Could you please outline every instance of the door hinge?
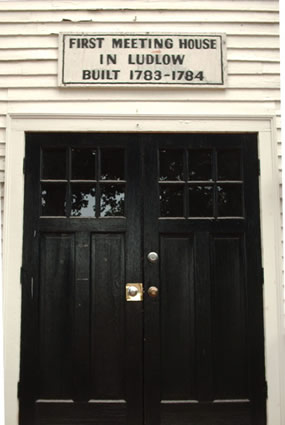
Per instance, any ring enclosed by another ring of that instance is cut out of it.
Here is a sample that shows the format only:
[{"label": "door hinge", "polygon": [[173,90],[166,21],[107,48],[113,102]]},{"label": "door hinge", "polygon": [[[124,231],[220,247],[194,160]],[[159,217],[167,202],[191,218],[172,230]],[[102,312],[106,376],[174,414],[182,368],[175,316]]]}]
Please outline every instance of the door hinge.
[{"label": "door hinge", "polygon": [[24,156],[23,163],[23,174],[26,174],[26,159]]},{"label": "door hinge", "polygon": [[261,168],[260,159],[258,159],[258,174],[260,177],[261,173]]},{"label": "door hinge", "polygon": [[263,286],[264,284],[264,269],[262,266],[261,271],[261,282]]}]

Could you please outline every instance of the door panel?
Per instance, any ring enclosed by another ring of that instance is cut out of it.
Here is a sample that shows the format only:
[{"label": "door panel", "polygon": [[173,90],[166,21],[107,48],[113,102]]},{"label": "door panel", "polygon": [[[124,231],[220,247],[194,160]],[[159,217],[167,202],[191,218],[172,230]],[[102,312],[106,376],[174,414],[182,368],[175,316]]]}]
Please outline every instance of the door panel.
[{"label": "door panel", "polygon": [[195,335],[195,310],[194,265],[193,254],[194,248],[193,237],[161,235],[160,252],[161,259],[160,263],[161,289],[160,293],[161,301],[161,394],[162,400],[189,399],[194,399],[196,394],[195,375],[195,350],[196,346]]},{"label": "door panel", "polygon": [[62,234],[43,234],[41,240],[41,246],[40,251],[41,255],[40,264],[41,275],[40,284],[40,327],[39,331],[40,337],[40,373],[41,377],[40,384],[40,398],[47,398],[58,397],[69,398],[72,393],[72,384],[71,380],[72,372],[72,326],[71,321],[73,305],[74,265],[74,235]]},{"label": "door panel", "polygon": [[70,424],[90,424],[101,425],[107,423],[111,425],[122,425],[126,423],[127,411],[125,403],[88,403],[84,402],[76,403],[58,402],[56,403],[46,402],[36,403],[35,410],[35,423],[40,425],[61,424],[67,425]]},{"label": "door panel", "polygon": [[125,399],[125,378],[124,373],[125,351],[125,334],[124,295],[125,289],[123,283],[125,282],[124,235],[116,234],[92,234],[91,259],[91,304],[92,308],[91,315],[91,353],[92,381],[91,394],[92,398],[97,399],[107,398],[112,399]]},{"label": "door panel", "polygon": [[203,404],[193,404],[181,403],[172,405],[170,404],[163,404],[161,407],[161,423],[168,425],[178,424],[181,425],[211,425],[215,424],[240,425],[249,425],[252,423],[250,418],[251,414],[249,405],[244,403],[229,403]]},{"label": "door panel", "polygon": [[214,235],[212,239],[213,297],[212,309],[213,311],[213,333],[214,369],[215,373],[214,378],[214,399],[224,399],[228,397],[232,399],[249,399],[248,386],[248,382],[249,376],[247,356],[248,356],[247,319],[245,314],[246,308],[245,278],[244,267],[244,241],[242,236],[236,235],[228,235],[226,236]]},{"label": "door panel", "polygon": [[[256,135],[228,134],[105,134],[52,133],[27,135],[23,272],[20,425],[106,424],[143,425],[265,425],[265,411],[262,297],[259,222],[257,142]],[[144,283],[144,302],[126,302],[125,283]],[[147,258],[148,252],[158,252],[158,261],[152,262]],[[147,291],[152,285],[158,288],[158,296],[151,297]]]}]

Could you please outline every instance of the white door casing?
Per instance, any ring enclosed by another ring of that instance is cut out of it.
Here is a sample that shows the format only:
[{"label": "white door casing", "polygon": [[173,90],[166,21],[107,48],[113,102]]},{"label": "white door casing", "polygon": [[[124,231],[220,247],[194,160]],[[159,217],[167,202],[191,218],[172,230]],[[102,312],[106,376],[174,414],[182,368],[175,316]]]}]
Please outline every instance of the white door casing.
[{"label": "white door casing", "polygon": [[22,261],[24,190],[23,164],[25,149],[25,132],[31,131],[44,132],[76,131],[81,132],[196,132],[224,133],[237,132],[258,132],[258,147],[261,171],[260,176],[260,200],[262,255],[264,271],[264,314],[265,336],[266,374],[268,385],[267,416],[267,425],[284,425],[284,420],[282,400],[285,396],[282,378],[284,370],[283,350],[284,339],[282,319],[281,240],[280,207],[278,189],[278,175],[275,128],[275,118],[267,115],[247,116],[215,115],[156,114],[154,110],[153,114],[87,114],[11,114],[8,118],[5,188],[4,223],[4,252],[3,267],[4,277],[3,281],[4,291],[4,348],[6,425],[18,425],[18,410],[17,387],[19,376],[20,346],[21,298],[20,272]]}]

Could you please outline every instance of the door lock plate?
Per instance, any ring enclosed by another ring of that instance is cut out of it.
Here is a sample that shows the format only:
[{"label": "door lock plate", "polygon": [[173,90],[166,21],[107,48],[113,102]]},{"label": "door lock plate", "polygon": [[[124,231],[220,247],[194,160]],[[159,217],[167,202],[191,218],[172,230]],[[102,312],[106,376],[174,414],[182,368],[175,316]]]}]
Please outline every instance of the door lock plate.
[{"label": "door lock plate", "polygon": [[129,301],[142,301],[143,299],[143,284],[141,283],[127,283],[126,286],[126,300]]}]

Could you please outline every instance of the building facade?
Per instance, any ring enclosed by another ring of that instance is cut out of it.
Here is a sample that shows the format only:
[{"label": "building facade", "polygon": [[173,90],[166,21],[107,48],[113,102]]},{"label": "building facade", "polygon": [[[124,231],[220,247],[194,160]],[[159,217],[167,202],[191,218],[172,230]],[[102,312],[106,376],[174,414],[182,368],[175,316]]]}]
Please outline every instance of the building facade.
[{"label": "building facade", "polygon": [[279,34],[279,4],[277,0],[124,1],[47,1],[0,1],[0,146],[4,224],[3,230],[5,373],[6,425],[85,423],[167,425],[177,424],[284,425],[284,342],[281,238],[281,154]]}]

